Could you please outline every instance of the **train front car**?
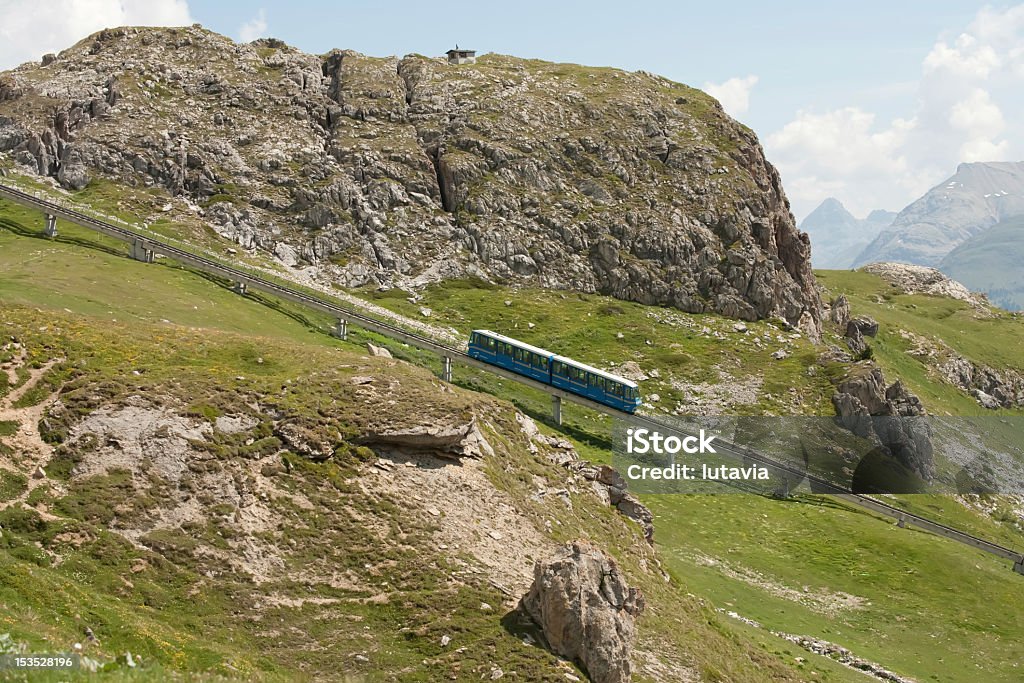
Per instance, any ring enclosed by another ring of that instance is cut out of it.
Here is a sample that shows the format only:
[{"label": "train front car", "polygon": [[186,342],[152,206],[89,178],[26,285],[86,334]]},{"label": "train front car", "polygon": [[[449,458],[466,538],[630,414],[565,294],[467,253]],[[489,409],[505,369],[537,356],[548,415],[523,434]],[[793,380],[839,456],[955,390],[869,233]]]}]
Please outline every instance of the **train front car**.
[{"label": "train front car", "polygon": [[628,379],[609,373],[562,356],[556,356],[552,359],[551,372],[551,385],[578,394],[625,412],[634,413],[641,403],[638,385]]},{"label": "train front car", "polygon": [[531,378],[547,384],[551,384],[551,359],[555,355],[544,349],[530,345],[518,340],[486,330],[473,330],[468,347],[468,356]]}]

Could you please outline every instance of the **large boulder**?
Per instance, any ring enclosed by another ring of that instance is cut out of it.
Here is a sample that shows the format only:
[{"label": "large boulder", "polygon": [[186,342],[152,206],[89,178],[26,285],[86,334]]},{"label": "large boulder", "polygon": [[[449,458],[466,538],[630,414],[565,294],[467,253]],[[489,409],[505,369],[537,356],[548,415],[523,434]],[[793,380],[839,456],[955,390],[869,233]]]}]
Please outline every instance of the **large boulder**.
[{"label": "large boulder", "polygon": [[613,559],[601,550],[585,541],[576,541],[567,545],[553,558],[535,563],[533,585],[522,601],[525,609],[541,628],[552,651],[578,663],[594,683],[622,683],[632,680],[630,655],[635,632],[635,618],[642,612],[644,604],[643,596],[637,589],[629,587],[624,576]]},{"label": "large boulder", "polygon": [[933,479],[935,472],[930,426],[922,417],[926,412],[920,400],[899,381],[887,386],[880,368],[869,366],[858,366],[838,386],[832,400],[839,424],[850,431],[876,444],[881,452],[924,480]]},{"label": "large boulder", "polygon": [[847,336],[849,336],[851,329],[857,330],[862,336],[869,337],[876,337],[879,327],[879,323],[869,316],[858,316],[849,320],[847,326]]},{"label": "large boulder", "polygon": [[831,321],[839,328],[845,330],[850,319],[851,315],[851,311],[849,302],[845,294],[840,294],[831,304],[830,317]]}]

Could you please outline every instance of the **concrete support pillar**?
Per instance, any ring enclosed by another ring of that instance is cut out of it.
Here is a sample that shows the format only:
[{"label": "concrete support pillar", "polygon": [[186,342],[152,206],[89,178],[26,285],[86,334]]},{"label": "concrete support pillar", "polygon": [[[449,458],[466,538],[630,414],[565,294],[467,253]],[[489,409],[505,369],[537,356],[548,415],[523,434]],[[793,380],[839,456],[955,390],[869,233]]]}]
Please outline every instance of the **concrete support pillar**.
[{"label": "concrete support pillar", "polygon": [[347,341],[347,334],[348,330],[347,325],[347,321],[344,319],[339,319],[336,325],[334,332],[334,336],[343,341]]},{"label": "concrete support pillar", "polygon": [[552,395],[552,415],[554,422],[558,425],[562,425],[562,401],[560,396]]},{"label": "concrete support pillar", "polygon": [[906,522],[905,518],[906,517],[900,516],[897,521],[897,526],[900,528],[906,528]]},{"label": "concrete support pillar", "polygon": [[144,241],[140,240],[133,240],[131,247],[131,258],[146,263],[153,263],[155,254],[154,254],[153,250],[149,249]]},{"label": "concrete support pillar", "polygon": [[247,292],[247,287],[246,283],[242,282],[235,282],[231,290],[240,295],[244,296]]},{"label": "concrete support pillar", "polygon": [[442,379],[445,381],[450,383],[452,380],[452,360],[449,356],[444,356],[443,360]]},{"label": "concrete support pillar", "polygon": [[46,219],[45,235],[48,237],[53,238],[57,236],[57,232],[56,223],[57,219],[56,216],[47,214]]},{"label": "concrete support pillar", "polygon": [[1024,575],[1024,556],[1023,556],[1017,560],[1014,565],[1013,568],[1014,571],[1019,574]]}]

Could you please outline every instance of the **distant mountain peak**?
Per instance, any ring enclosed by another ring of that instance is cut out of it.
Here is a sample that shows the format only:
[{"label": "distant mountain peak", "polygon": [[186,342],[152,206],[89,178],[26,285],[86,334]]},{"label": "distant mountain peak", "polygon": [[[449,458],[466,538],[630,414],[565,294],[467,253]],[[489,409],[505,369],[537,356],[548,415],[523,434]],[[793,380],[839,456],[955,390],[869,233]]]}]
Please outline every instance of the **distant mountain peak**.
[{"label": "distant mountain peak", "polygon": [[799,227],[811,237],[812,255],[812,262],[815,268],[842,269],[851,267],[853,258],[877,236],[881,230],[891,223],[896,214],[883,210],[875,210],[865,219],[857,219],[836,197],[828,197],[801,222]]},{"label": "distant mountain peak", "polygon": [[899,213],[883,209],[875,209],[869,213],[865,220],[873,222],[885,222],[890,225]]},{"label": "distant mountain peak", "polygon": [[901,211],[892,224],[858,255],[855,265],[886,261],[896,261],[937,267],[944,257],[959,245],[1003,220],[1024,214],[1024,162],[966,162],[958,165],[956,173],[931,189]]}]

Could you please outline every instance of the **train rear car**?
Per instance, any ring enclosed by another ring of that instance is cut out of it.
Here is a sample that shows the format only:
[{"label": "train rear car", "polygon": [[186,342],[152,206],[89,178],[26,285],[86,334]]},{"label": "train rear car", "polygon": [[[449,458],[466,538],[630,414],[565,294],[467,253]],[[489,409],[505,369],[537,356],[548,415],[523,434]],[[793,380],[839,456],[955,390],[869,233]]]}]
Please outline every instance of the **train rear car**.
[{"label": "train rear car", "polygon": [[551,385],[551,359],[555,356],[551,352],[487,330],[473,330],[468,347],[468,355],[479,360],[507,369],[511,371]]}]

